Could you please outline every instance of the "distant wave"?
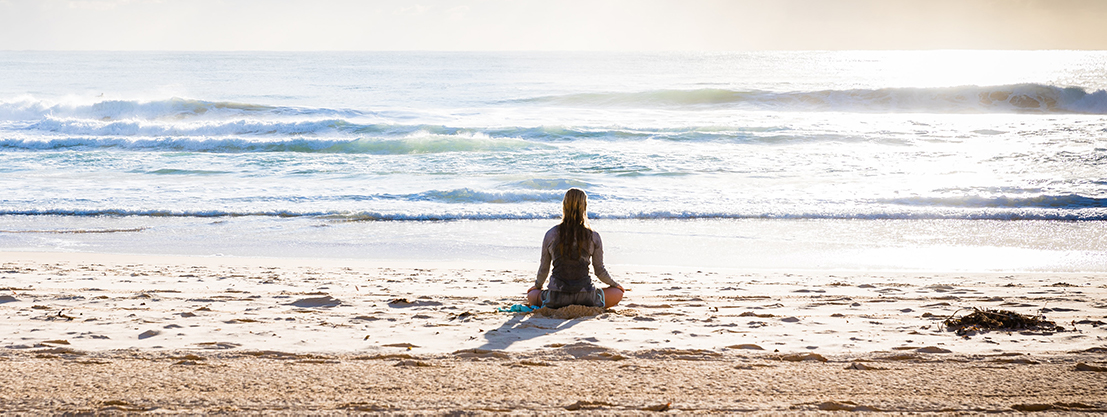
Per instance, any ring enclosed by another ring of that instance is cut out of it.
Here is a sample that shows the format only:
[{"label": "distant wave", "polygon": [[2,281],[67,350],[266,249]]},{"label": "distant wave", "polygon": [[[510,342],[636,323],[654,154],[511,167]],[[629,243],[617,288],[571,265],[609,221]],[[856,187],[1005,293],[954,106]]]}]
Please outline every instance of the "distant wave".
[{"label": "distant wave", "polygon": [[15,150],[36,151],[74,149],[79,150],[102,149],[116,149],[140,151],[164,151],[226,153],[269,152],[336,153],[363,154],[418,154],[452,152],[507,151],[542,148],[543,145],[519,139],[464,136],[426,135],[392,139],[329,139],[305,138],[266,140],[256,140],[237,138],[150,138],[86,137],[55,139],[0,139],[0,150]]},{"label": "distant wave", "polygon": [[1090,91],[1080,87],[1061,87],[1038,84],[1018,84],[999,86],[970,86],[931,88],[891,88],[781,92],[728,90],[723,89],[667,90],[621,93],[585,93],[524,99],[517,102],[547,105],[612,107],[674,107],[717,108],[721,106],[745,106],[757,109],[813,111],[879,112],[920,112],[953,113],[967,112],[1066,113],[1107,114],[1107,90]]},{"label": "distant wave", "polygon": [[494,192],[473,190],[468,188],[447,190],[442,191],[436,190],[414,194],[394,196],[406,201],[428,201],[450,203],[492,203],[497,204],[527,202],[559,202],[563,197],[563,191],[548,190],[533,192]]},{"label": "distant wave", "polygon": [[351,110],[263,105],[259,104],[199,100],[174,97],[169,99],[148,101],[130,100],[105,100],[92,103],[57,103],[29,98],[23,98],[10,101],[0,101],[0,120],[37,120],[46,118],[106,121],[128,120],[137,121],[174,120],[234,118],[246,115],[253,116],[293,116],[346,117],[361,116],[369,113]]},{"label": "distant wave", "polygon": [[[131,138],[147,147],[153,140],[168,144],[177,139],[218,140],[222,138],[260,139],[293,137],[299,139],[324,142],[355,138],[393,139],[402,141],[437,136],[534,140],[538,141],[607,140],[655,140],[678,141],[742,140],[781,139],[773,134],[785,128],[702,126],[671,128],[637,128],[614,126],[597,127],[565,126],[497,126],[481,128],[466,128],[421,124],[359,124],[345,119],[285,120],[239,119],[187,122],[171,121],[120,120],[110,121],[47,117],[38,121],[18,123],[0,123],[0,128],[20,132],[47,139],[59,146],[66,142],[82,142],[81,146],[100,147],[94,144],[96,137],[111,138]],[[50,149],[33,144],[20,145],[9,139],[0,141],[0,146],[33,149]],[[122,142],[107,140],[111,147],[129,147]]]},{"label": "distant wave", "polygon": [[[229,147],[230,152],[284,150],[263,140],[274,138],[293,138],[318,142],[321,146],[349,142],[355,147],[374,146],[369,140],[353,143],[356,138],[390,140],[392,145],[403,147],[403,142],[432,142],[425,138],[436,136],[455,136],[461,138],[497,138],[548,141],[564,141],[586,139],[608,139],[623,140],[652,139],[677,141],[727,139],[754,137],[777,128],[704,126],[681,128],[638,128],[614,126],[597,127],[556,125],[522,126],[455,127],[417,122],[411,114],[400,112],[371,113],[366,111],[286,107],[174,98],[149,102],[111,100],[85,105],[54,104],[28,99],[0,103],[0,130],[16,133],[0,141],[0,147],[33,150],[74,147],[140,149],[157,149],[159,144],[172,148],[189,148],[188,137],[206,143],[226,139],[261,139],[253,142]],[[134,138],[134,140],[98,140],[97,138]],[[25,141],[11,138],[29,136],[35,140]],[[201,151],[211,147],[196,145]]]},{"label": "distant wave", "polygon": [[246,119],[194,122],[167,122],[136,120],[123,120],[107,121],[80,119],[47,117],[28,125],[22,130],[29,130],[83,136],[131,136],[148,137],[171,136],[216,136],[273,135],[289,136],[322,134],[359,128],[341,119],[297,121],[277,121]]},{"label": "distant wave", "polygon": [[[209,138],[250,136],[254,137],[323,136],[355,137],[359,136],[396,137],[427,135],[478,135],[484,133],[476,130],[421,124],[360,124],[341,118],[313,119],[284,118],[270,119],[246,118],[226,118],[210,120],[156,120],[134,119],[108,120],[73,118],[60,118],[48,115],[40,119],[18,122],[0,123],[6,130],[42,134],[73,136],[130,137],[148,138],[171,137],[198,137]],[[491,132],[501,133],[502,129],[490,129]],[[516,132],[519,130],[508,128],[507,132]]]},{"label": "distant wave", "polygon": [[[518,181],[508,184],[514,188],[519,188],[539,190],[563,190],[574,187],[581,188],[585,188],[591,185],[583,181],[568,179],[553,179],[537,178]],[[556,196],[560,199],[560,193]]]},{"label": "distant wave", "polygon": [[251,120],[193,123],[162,123],[138,121],[121,121],[107,122],[50,118],[13,129],[22,133],[0,139],[0,149],[38,151],[44,150],[113,148],[124,150],[218,152],[329,152],[352,153],[428,153],[473,150],[517,150],[547,147],[543,142],[565,142],[581,140],[608,140],[617,141],[654,140],[678,142],[716,141],[762,143],[870,140],[866,137],[841,135],[789,135],[785,128],[695,126],[680,128],[579,127],[558,126],[466,128],[427,125],[357,124],[340,119],[280,122]]}]

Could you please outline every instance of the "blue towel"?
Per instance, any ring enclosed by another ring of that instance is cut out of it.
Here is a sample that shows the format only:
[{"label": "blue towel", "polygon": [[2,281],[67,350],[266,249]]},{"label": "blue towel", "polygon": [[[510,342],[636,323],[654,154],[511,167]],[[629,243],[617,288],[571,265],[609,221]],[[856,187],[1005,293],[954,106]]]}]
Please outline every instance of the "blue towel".
[{"label": "blue towel", "polygon": [[531,312],[540,308],[540,307],[526,305],[520,304],[515,304],[509,307],[501,307],[497,308],[497,312],[520,312],[524,313]]}]

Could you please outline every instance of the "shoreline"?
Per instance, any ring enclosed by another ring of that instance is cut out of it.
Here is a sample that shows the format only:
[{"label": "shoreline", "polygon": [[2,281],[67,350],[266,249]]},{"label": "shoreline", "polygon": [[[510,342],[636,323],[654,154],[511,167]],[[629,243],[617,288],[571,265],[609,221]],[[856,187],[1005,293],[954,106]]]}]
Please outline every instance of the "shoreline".
[{"label": "shoreline", "polygon": [[[985,273],[1064,272],[1107,273],[1107,245],[1101,237],[1107,233],[1107,222],[952,220],[857,220],[751,219],[639,220],[593,219],[593,226],[602,234],[608,263],[614,266],[741,271],[841,271]],[[537,265],[540,239],[556,220],[496,220],[343,222],[319,218],[192,218],[132,217],[0,216],[2,251],[115,253],[166,256],[291,258],[303,263],[316,259],[362,264],[366,261],[411,264],[433,262],[497,265],[504,264]]]},{"label": "shoreline", "polygon": [[[526,261],[510,259],[439,259],[406,257],[388,258],[366,257],[338,257],[263,255],[250,255],[147,253],[119,251],[81,251],[9,250],[0,249],[0,262],[30,261],[40,263],[102,263],[129,264],[139,263],[163,266],[195,265],[207,267],[258,267],[267,266],[290,267],[335,267],[439,269],[480,269],[495,270],[510,269],[533,274],[538,269],[538,256]],[[1015,275],[1034,278],[1044,277],[1107,278],[1107,271],[1089,270],[987,270],[935,269],[844,267],[747,267],[728,265],[695,266],[685,265],[634,263],[607,263],[608,267],[635,273],[680,273],[709,271],[714,273],[778,275],[797,274],[836,276],[881,275],[892,277],[931,276],[973,276],[998,277]]]}]

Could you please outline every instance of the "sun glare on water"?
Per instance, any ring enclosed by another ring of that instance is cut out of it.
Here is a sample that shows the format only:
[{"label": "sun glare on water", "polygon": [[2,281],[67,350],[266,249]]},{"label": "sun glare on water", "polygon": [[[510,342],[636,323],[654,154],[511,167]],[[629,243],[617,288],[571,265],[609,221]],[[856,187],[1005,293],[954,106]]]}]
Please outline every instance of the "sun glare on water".
[{"label": "sun glare on water", "polygon": [[1065,51],[1049,51],[1045,57],[1041,51],[1007,51],[943,50],[939,51],[860,51],[846,55],[851,64],[840,69],[856,80],[888,87],[931,88],[975,85],[980,86],[1007,85],[1036,82],[1050,80],[1061,86],[1076,84],[1082,76],[1071,73],[1071,68],[1080,68],[1087,55]]}]

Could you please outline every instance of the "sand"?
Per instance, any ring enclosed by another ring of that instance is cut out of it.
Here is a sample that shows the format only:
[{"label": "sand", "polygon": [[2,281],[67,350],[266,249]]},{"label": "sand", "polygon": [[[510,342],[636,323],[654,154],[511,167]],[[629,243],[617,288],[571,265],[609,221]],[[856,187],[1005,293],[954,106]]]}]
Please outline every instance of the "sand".
[{"label": "sand", "polygon": [[[24,413],[99,411],[218,412],[439,414],[500,412],[600,414],[742,412],[784,413],[846,411],[936,412],[1107,411],[1107,277],[1091,274],[910,273],[869,271],[757,271],[701,270],[611,265],[619,281],[631,289],[621,305],[606,310],[581,308],[531,313],[496,312],[520,301],[533,279],[533,265],[166,256],[0,252],[0,378],[0,409]],[[1066,331],[980,332],[960,336],[941,326],[945,318],[967,314],[975,307],[1046,316]]]}]

